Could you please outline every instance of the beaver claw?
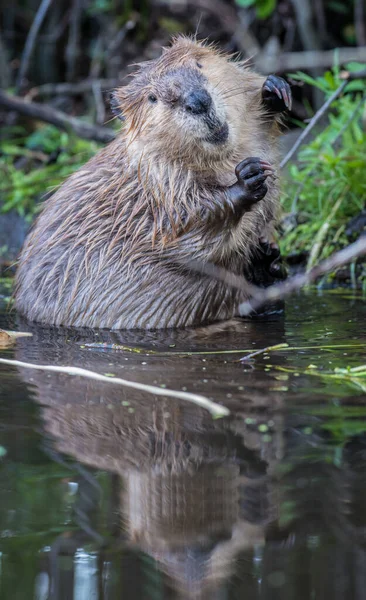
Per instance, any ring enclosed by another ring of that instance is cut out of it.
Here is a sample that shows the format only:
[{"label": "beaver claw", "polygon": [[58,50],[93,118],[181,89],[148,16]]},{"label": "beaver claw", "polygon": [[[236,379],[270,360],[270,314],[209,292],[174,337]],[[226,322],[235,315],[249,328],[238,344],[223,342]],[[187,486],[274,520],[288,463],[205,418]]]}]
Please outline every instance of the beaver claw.
[{"label": "beaver claw", "polygon": [[267,176],[274,175],[274,169],[268,162],[257,157],[251,157],[244,160],[237,165],[235,172],[238,182],[243,194],[244,207],[248,208],[253,204],[263,199],[266,194],[268,189],[266,183]]},{"label": "beaver claw", "polygon": [[282,112],[286,110],[291,110],[292,106],[292,95],[290,86],[285,80],[275,75],[271,75],[267,77],[262,89],[262,97],[265,104],[271,111],[278,112]]}]

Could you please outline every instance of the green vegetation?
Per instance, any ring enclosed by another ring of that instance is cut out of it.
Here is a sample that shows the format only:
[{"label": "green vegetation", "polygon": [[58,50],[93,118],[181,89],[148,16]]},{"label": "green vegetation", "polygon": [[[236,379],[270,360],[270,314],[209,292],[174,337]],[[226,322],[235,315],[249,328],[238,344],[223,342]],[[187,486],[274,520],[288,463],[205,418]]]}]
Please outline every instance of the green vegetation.
[{"label": "green vegetation", "polygon": [[[342,96],[335,101],[328,117],[328,125],[318,131],[315,139],[301,148],[298,157],[298,161],[292,163],[289,169],[290,186],[287,181],[283,196],[283,208],[286,215],[283,221],[282,252],[286,255],[304,252],[308,253],[308,267],[312,266],[320,259],[324,258],[350,241],[346,233],[347,226],[351,218],[357,215],[364,209],[366,200],[366,183],[364,173],[366,161],[366,132],[362,121],[366,92],[366,80],[354,80],[348,84]],[[326,72],[324,76],[314,79],[303,73],[292,75],[294,79],[316,86],[328,97],[343,83],[337,68],[332,71]],[[363,66],[356,63],[348,65],[349,70],[357,71]]]},{"label": "green vegetation", "polygon": [[2,175],[0,182],[0,194],[3,203],[0,211],[5,212],[15,208],[20,214],[30,219],[39,208],[39,200],[58,186],[71,174],[87,161],[98,149],[98,143],[86,141],[59,130],[53,126],[49,125],[40,127],[28,136],[23,128],[19,127],[11,129],[12,140],[6,139],[0,142],[0,171]]},{"label": "green vegetation", "polygon": [[256,10],[256,15],[258,19],[265,19],[271,16],[274,11],[276,7],[276,0],[236,0],[236,4],[240,7],[246,8],[254,6]]}]

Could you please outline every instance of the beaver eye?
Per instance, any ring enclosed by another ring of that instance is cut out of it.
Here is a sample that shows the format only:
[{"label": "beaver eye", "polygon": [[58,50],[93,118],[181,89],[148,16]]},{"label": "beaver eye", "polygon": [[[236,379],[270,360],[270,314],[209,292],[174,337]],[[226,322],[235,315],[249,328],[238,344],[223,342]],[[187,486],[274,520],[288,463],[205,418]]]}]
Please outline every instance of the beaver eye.
[{"label": "beaver eye", "polygon": [[149,102],[154,103],[158,102],[157,101],[157,97],[155,95],[151,94],[148,97]]},{"label": "beaver eye", "polygon": [[203,68],[203,65],[201,63],[197,62],[196,61],[196,66],[201,69]]}]

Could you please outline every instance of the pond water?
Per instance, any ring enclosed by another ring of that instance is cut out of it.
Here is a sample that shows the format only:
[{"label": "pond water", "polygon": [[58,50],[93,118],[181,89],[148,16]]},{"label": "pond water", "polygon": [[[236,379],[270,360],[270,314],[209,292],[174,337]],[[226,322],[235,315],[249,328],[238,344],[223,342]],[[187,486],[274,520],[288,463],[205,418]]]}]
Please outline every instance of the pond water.
[{"label": "pond water", "polygon": [[[0,599],[5,600],[156,600],[160,599],[239,600],[324,600],[362,600],[366,595],[366,378],[361,370],[338,371],[366,365],[366,304],[360,293],[335,290],[321,293],[316,291],[287,300],[285,312],[238,323],[234,329],[217,333],[132,334],[52,329],[31,326],[4,309],[0,317],[0,328],[32,332],[32,337],[19,338],[13,347],[0,349],[0,356],[30,363],[78,366],[103,374],[201,394],[230,409],[228,417],[216,419],[206,410],[185,401],[65,374],[0,365]],[[251,352],[276,344],[289,344],[242,362],[241,358]],[[102,342],[126,347],[119,349],[86,344]]]}]

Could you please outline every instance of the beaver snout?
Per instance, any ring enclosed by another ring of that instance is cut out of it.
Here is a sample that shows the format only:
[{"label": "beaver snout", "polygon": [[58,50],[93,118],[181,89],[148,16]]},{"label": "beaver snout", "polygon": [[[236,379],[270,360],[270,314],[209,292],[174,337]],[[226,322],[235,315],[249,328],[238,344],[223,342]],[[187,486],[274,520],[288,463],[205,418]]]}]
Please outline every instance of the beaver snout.
[{"label": "beaver snout", "polygon": [[183,99],[182,103],[185,111],[193,115],[201,117],[208,130],[208,135],[204,136],[205,141],[216,145],[223,144],[228,140],[229,130],[227,123],[221,121],[216,113],[215,107],[210,93],[205,88],[201,87],[190,91]]},{"label": "beaver snout", "polygon": [[184,107],[186,111],[192,114],[197,115],[202,115],[208,113],[212,105],[212,99],[210,95],[207,91],[203,89],[198,89],[200,90],[191,91],[185,99],[184,103]]}]

